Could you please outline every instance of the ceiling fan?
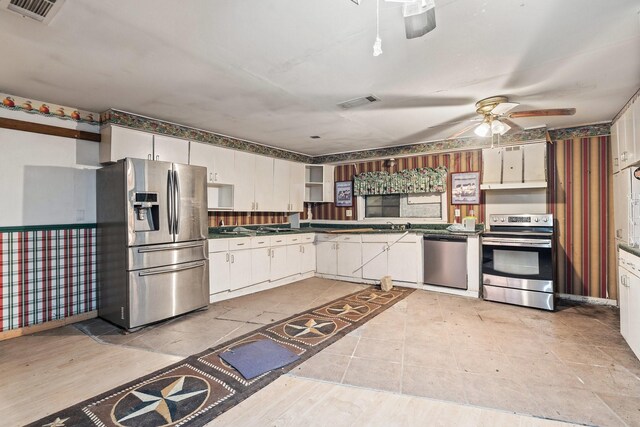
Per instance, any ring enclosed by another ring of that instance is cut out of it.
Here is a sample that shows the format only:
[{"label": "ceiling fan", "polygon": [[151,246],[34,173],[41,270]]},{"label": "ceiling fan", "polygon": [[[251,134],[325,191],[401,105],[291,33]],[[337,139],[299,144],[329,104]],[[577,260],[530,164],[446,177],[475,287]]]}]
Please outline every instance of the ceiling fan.
[{"label": "ceiling fan", "polygon": [[523,128],[510,119],[535,117],[558,116],[562,116],[575,115],[576,108],[561,108],[533,110],[510,112],[513,108],[517,107],[520,103],[510,102],[506,96],[494,96],[480,100],[475,104],[476,112],[480,117],[471,119],[472,123],[454,134],[450,138],[456,138],[473,129],[475,134],[481,137],[486,137],[494,135],[503,135],[510,131],[521,130]]}]

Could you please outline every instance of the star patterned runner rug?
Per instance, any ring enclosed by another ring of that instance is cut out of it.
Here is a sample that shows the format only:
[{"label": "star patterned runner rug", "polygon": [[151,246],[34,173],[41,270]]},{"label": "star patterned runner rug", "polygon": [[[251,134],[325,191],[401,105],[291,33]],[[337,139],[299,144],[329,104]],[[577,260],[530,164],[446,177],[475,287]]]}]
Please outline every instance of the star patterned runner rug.
[{"label": "star patterned runner rug", "polygon": [[[187,426],[191,427],[202,426],[239,403],[331,344],[412,293],[413,289],[396,288],[386,291],[371,287],[321,306],[276,322],[195,355],[162,369],[34,422],[28,426],[62,427],[75,426]],[[271,340],[299,356],[297,361],[248,380],[221,358],[220,354],[240,346],[266,339]]]}]

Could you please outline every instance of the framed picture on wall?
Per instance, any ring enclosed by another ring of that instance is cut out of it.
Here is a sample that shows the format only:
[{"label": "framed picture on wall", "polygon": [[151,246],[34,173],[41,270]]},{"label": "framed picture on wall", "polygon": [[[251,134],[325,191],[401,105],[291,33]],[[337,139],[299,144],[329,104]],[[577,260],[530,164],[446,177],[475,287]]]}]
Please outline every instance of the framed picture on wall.
[{"label": "framed picture on wall", "polygon": [[335,205],[342,207],[352,207],[353,181],[339,181],[335,183]]},{"label": "framed picture on wall", "polygon": [[451,204],[480,204],[480,187],[479,182],[480,172],[467,172],[463,173],[451,173]]}]

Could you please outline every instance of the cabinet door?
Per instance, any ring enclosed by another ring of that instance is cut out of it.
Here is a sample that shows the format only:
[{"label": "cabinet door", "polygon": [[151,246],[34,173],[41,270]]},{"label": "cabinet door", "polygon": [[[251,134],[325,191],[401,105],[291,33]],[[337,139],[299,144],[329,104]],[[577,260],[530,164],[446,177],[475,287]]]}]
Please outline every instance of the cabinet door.
[{"label": "cabinet door", "polygon": [[302,273],[302,246],[299,244],[295,244],[286,246],[286,262],[287,276],[290,276]]},{"label": "cabinet door", "polygon": [[229,251],[230,259],[230,289],[234,290],[248,286],[252,284],[251,271],[251,250],[245,250]]},{"label": "cabinet door", "polygon": [[630,107],[622,116],[620,120],[622,127],[619,127],[619,141],[621,153],[621,169],[632,164],[636,161],[634,128],[633,113],[632,109]]},{"label": "cabinet door", "polygon": [[114,126],[110,126],[104,128],[101,132],[102,138],[99,149],[100,155],[100,163],[107,163],[114,162],[127,157],[141,159],[151,159],[153,152],[153,134],[121,127]]},{"label": "cabinet door", "polygon": [[254,192],[255,208],[256,211],[270,212],[274,210],[275,204],[273,198],[273,182],[274,176],[273,163],[274,159],[268,157],[257,155],[255,158],[255,188]]},{"label": "cabinet door", "polygon": [[613,175],[614,222],[615,233],[614,234],[615,238],[620,242],[627,243],[629,242],[629,215],[630,211],[629,196],[631,194],[630,171],[629,169],[624,169]]},{"label": "cabinet door", "polygon": [[482,184],[497,184],[501,183],[502,173],[502,158],[503,148],[482,149],[482,160],[483,164],[482,175]]},{"label": "cabinet door", "polygon": [[290,162],[279,159],[273,159],[273,200],[268,207],[270,211],[282,212],[286,212],[290,211],[289,186],[290,188]]},{"label": "cabinet door", "polygon": [[190,145],[189,164],[192,165],[207,167],[207,182],[212,183],[214,182],[213,175],[214,177],[214,147],[208,144],[195,142],[191,142]]},{"label": "cabinet door", "polygon": [[[235,180],[234,157],[235,151],[221,147],[212,146],[213,157],[214,161],[213,168],[213,182],[217,183],[232,184]],[[245,171],[241,171],[242,174]]]},{"label": "cabinet door", "polygon": [[[629,335],[629,323],[630,319],[629,314],[629,297],[630,273],[621,265],[619,265],[618,272],[618,290],[619,296],[618,296],[620,315],[620,326],[621,334],[629,344],[631,338]],[[625,262],[621,260],[620,264]]]},{"label": "cabinet door", "polygon": [[382,276],[387,275],[388,268],[387,251],[387,243],[383,242],[373,242],[369,243],[362,243],[362,263],[368,263],[362,267],[362,277],[366,279],[376,280],[380,280]]},{"label": "cabinet door", "polygon": [[547,147],[546,143],[537,143],[535,144],[528,144],[523,146],[524,170],[524,182],[547,182],[546,173],[546,159]]},{"label": "cabinet door", "polygon": [[629,334],[630,338],[628,342],[631,348],[639,359],[640,357],[640,279],[634,275],[630,275],[629,294],[629,303],[628,307],[629,319]]},{"label": "cabinet door", "polygon": [[362,278],[362,269],[358,268],[362,265],[362,258],[361,243],[339,242],[337,244],[338,249],[337,258],[337,275],[342,276],[356,278]]},{"label": "cabinet door", "polygon": [[302,249],[301,273],[306,273],[311,272],[316,270],[316,246],[312,243],[306,243],[301,245]]},{"label": "cabinet door", "polygon": [[611,125],[611,133],[610,142],[611,146],[612,158],[613,173],[620,171],[619,146],[618,123],[617,121]]},{"label": "cabinet door", "polygon": [[503,153],[502,178],[502,183],[523,183],[523,151],[520,146],[513,146],[511,147],[505,147]]},{"label": "cabinet door", "polygon": [[228,291],[230,288],[230,281],[229,252],[218,252],[209,254],[209,262],[210,266],[209,270],[210,278],[210,295],[224,291]]},{"label": "cabinet door", "polygon": [[317,273],[335,276],[337,273],[337,256],[336,247],[337,243],[328,241],[329,242],[316,242],[316,263],[317,261],[316,269]]},{"label": "cabinet door", "polygon": [[634,149],[636,160],[640,160],[640,99],[636,99],[636,100],[630,109],[632,110],[632,114],[634,130]]},{"label": "cabinet door", "polygon": [[271,247],[262,247],[260,248],[251,249],[251,270],[252,284],[262,283],[268,281],[270,277],[271,251]]},{"label": "cabinet door", "polygon": [[290,176],[289,183],[289,201],[290,205],[289,211],[296,212],[302,212],[304,209],[305,183],[305,165],[301,163],[290,162],[289,167]]},{"label": "cabinet door", "polygon": [[418,283],[418,261],[420,250],[417,243],[413,242],[399,242],[392,246],[391,247],[388,252],[388,265],[389,263],[388,273],[394,281],[398,281],[414,283]]},{"label": "cabinet door", "polygon": [[335,170],[335,166],[331,165],[323,165],[323,202],[334,202],[334,191],[335,179],[334,174]]},{"label": "cabinet door", "polygon": [[186,140],[170,137],[154,135],[153,142],[154,150],[154,160],[171,162],[183,164],[189,164],[189,142]]},{"label": "cabinet door", "polygon": [[234,166],[237,173],[234,179],[234,192],[233,203],[235,211],[250,211],[255,210],[254,188],[255,174],[255,155],[251,153],[236,151],[234,154]]},{"label": "cabinet door", "polygon": [[287,265],[287,246],[277,246],[271,248],[270,280],[274,281],[288,276],[288,272]]}]

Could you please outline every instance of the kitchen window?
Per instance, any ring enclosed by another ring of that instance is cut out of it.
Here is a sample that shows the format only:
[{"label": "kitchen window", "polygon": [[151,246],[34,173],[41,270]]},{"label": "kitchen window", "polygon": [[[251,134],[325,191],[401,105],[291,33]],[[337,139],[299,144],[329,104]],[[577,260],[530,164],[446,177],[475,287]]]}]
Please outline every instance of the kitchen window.
[{"label": "kitchen window", "polygon": [[419,193],[415,194],[406,194],[372,195],[358,197],[358,212],[364,212],[364,216],[358,219],[392,218],[401,219],[424,219],[439,222],[446,222],[447,218],[446,201],[447,193]]}]

